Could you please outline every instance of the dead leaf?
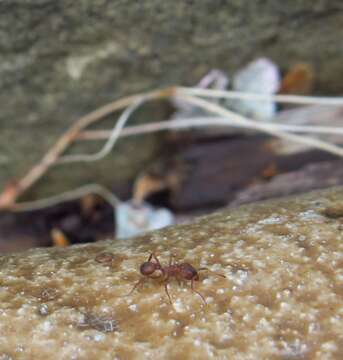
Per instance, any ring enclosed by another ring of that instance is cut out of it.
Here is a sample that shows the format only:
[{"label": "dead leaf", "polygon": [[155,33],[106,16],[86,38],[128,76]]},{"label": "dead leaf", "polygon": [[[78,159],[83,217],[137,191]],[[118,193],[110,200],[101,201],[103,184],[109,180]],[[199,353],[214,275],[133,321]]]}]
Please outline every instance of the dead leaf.
[{"label": "dead leaf", "polygon": [[312,93],[315,75],[313,67],[307,63],[298,63],[291,67],[291,68],[286,74],[282,80],[280,88],[278,93],[285,94],[300,94],[304,95]]},{"label": "dead leaf", "polygon": [[50,234],[52,239],[53,245],[53,246],[60,247],[65,247],[70,245],[70,242],[66,236],[60,229],[54,228],[53,227]]}]

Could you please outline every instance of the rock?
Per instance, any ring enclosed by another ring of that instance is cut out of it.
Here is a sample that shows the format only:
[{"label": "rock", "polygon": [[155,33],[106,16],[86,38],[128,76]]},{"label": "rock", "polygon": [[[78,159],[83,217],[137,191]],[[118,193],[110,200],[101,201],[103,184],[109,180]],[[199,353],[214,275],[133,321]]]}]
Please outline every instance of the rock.
[{"label": "rock", "polygon": [[[246,206],[200,218],[191,224],[174,226],[135,238],[70,247],[66,249],[38,249],[0,257],[0,358],[27,359],[174,359],[213,359],[341,359],[343,352],[343,250],[343,210],[343,187],[330,189],[300,196]],[[204,270],[194,288],[203,295],[207,303],[206,307],[198,295],[187,286],[171,281],[168,288],[174,305],[169,304],[161,282],[150,278],[128,296],[129,291],[141,277],[137,270],[151,252],[155,252],[163,264],[167,263],[171,251],[181,261],[186,261],[198,268],[205,266],[217,273],[225,274],[226,279]]]},{"label": "rock", "polygon": [[[317,81],[315,87],[319,92],[337,94],[343,90],[340,74],[343,70],[341,41],[343,33],[342,20],[342,2],[338,0],[326,1],[300,0],[295,3],[266,1],[252,2],[212,0],[188,1],[123,1],[85,0],[81,4],[67,0],[27,0],[23,1],[1,0],[0,5],[0,141],[0,190],[10,180],[23,176],[44,154],[64,130],[80,116],[118,97],[175,83],[193,85],[213,67],[232,73],[260,55],[270,58],[285,71],[292,63],[305,62],[314,67]],[[127,184],[159,150],[160,138],[143,136],[145,138],[121,141],[114,155],[101,163],[56,167],[32,191],[28,197],[51,195],[91,182],[119,186]],[[155,108],[143,117],[145,121],[162,119],[166,111]],[[101,146],[97,143],[78,147],[77,152],[96,151]]]}]

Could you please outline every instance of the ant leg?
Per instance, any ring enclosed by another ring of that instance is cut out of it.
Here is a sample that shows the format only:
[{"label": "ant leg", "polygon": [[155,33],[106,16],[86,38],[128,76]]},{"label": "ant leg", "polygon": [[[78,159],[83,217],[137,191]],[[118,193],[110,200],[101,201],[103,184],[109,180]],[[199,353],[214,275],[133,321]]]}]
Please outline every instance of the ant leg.
[{"label": "ant leg", "polygon": [[171,266],[173,262],[173,258],[174,260],[176,256],[175,255],[171,253],[169,259],[169,266]]},{"label": "ant leg", "polygon": [[126,297],[131,295],[137,287],[141,284],[147,279],[144,278],[142,278],[137,282],[136,283],[128,294],[121,296],[119,297]]},{"label": "ant leg", "polygon": [[166,294],[167,294],[170,304],[172,305],[173,303],[170,296],[168,289],[168,285],[167,281],[164,285]]},{"label": "ant leg", "polygon": [[199,295],[204,303],[206,306],[207,304],[207,303],[205,299],[202,294],[194,289],[194,279],[192,279],[191,282],[191,287],[192,291]]},{"label": "ant leg", "polygon": [[227,277],[225,275],[214,272],[211,270],[205,267],[201,267],[203,268],[200,268],[196,271],[200,272],[198,271],[207,271],[212,274],[225,278]]},{"label": "ant leg", "polygon": [[165,280],[164,286],[166,294],[167,294],[170,304],[173,305],[173,303],[170,296],[168,289],[168,282],[169,278],[168,276]]}]

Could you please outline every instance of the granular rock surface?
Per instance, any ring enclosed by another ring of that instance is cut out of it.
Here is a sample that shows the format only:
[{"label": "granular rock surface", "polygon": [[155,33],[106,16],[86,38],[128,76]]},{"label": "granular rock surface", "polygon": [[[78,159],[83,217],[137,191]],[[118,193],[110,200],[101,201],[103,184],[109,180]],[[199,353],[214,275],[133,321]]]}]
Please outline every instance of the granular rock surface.
[{"label": "granular rock surface", "polygon": [[[37,249],[0,258],[0,359],[193,359],[343,359],[343,188],[337,188],[332,190],[315,192],[302,196],[251,205],[201,218],[189,225],[179,225],[128,240],[100,242],[92,245],[76,246],[65,249]],[[205,271],[200,272],[200,279],[194,286],[206,299],[208,305],[204,305],[199,295],[191,291],[189,282],[180,285],[174,280],[168,286],[174,305],[169,304],[163,285],[159,280],[149,279],[127,297],[134,284],[141,278],[139,267],[153,251],[164,265],[172,252],[180,262],[188,262],[196,267],[207,267],[217,273],[224,274],[226,279]]]}]

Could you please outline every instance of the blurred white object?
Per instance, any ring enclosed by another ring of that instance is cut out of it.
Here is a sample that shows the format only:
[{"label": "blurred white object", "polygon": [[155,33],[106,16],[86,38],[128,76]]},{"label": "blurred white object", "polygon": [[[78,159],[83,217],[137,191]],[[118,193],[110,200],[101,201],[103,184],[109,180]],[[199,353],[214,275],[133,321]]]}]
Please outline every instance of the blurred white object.
[{"label": "blurred white object", "polygon": [[146,203],[137,205],[129,201],[122,203],[116,207],[116,238],[126,238],[138,235],[147,231],[159,229],[174,223],[174,216],[168,209],[162,208],[156,209],[152,206]]},{"label": "blurred white object", "polygon": [[203,89],[210,88],[218,90],[226,90],[229,84],[229,79],[227,75],[222,71],[218,69],[213,69],[210,71],[204,76],[196,86],[196,87],[203,88]]},{"label": "blurred white object", "polygon": [[[222,71],[218,69],[212,69],[204,76],[203,76],[195,87],[205,89],[226,90],[230,82],[229,77]],[[187,118],[191,117],[198,116],[204,113],[202,110],[180,99],[177,98],[172,100],[174,105],[178,110],[173,114],[172,119],[183,118]]]},{"label": "blurred white object", "polygon": [[[233,80],[233,90],[236,91],[247,92],[261,94],[275,94],[278,90],[280,86],[280,75],[278,67],[273,62],[266,58],[260,58],[250,63],[234,75]],[[272,101],[235,100],[230,105],[234,110],[242,114],[255,119],[267,121],[272,119],[276,112],[276,104]]]}]

